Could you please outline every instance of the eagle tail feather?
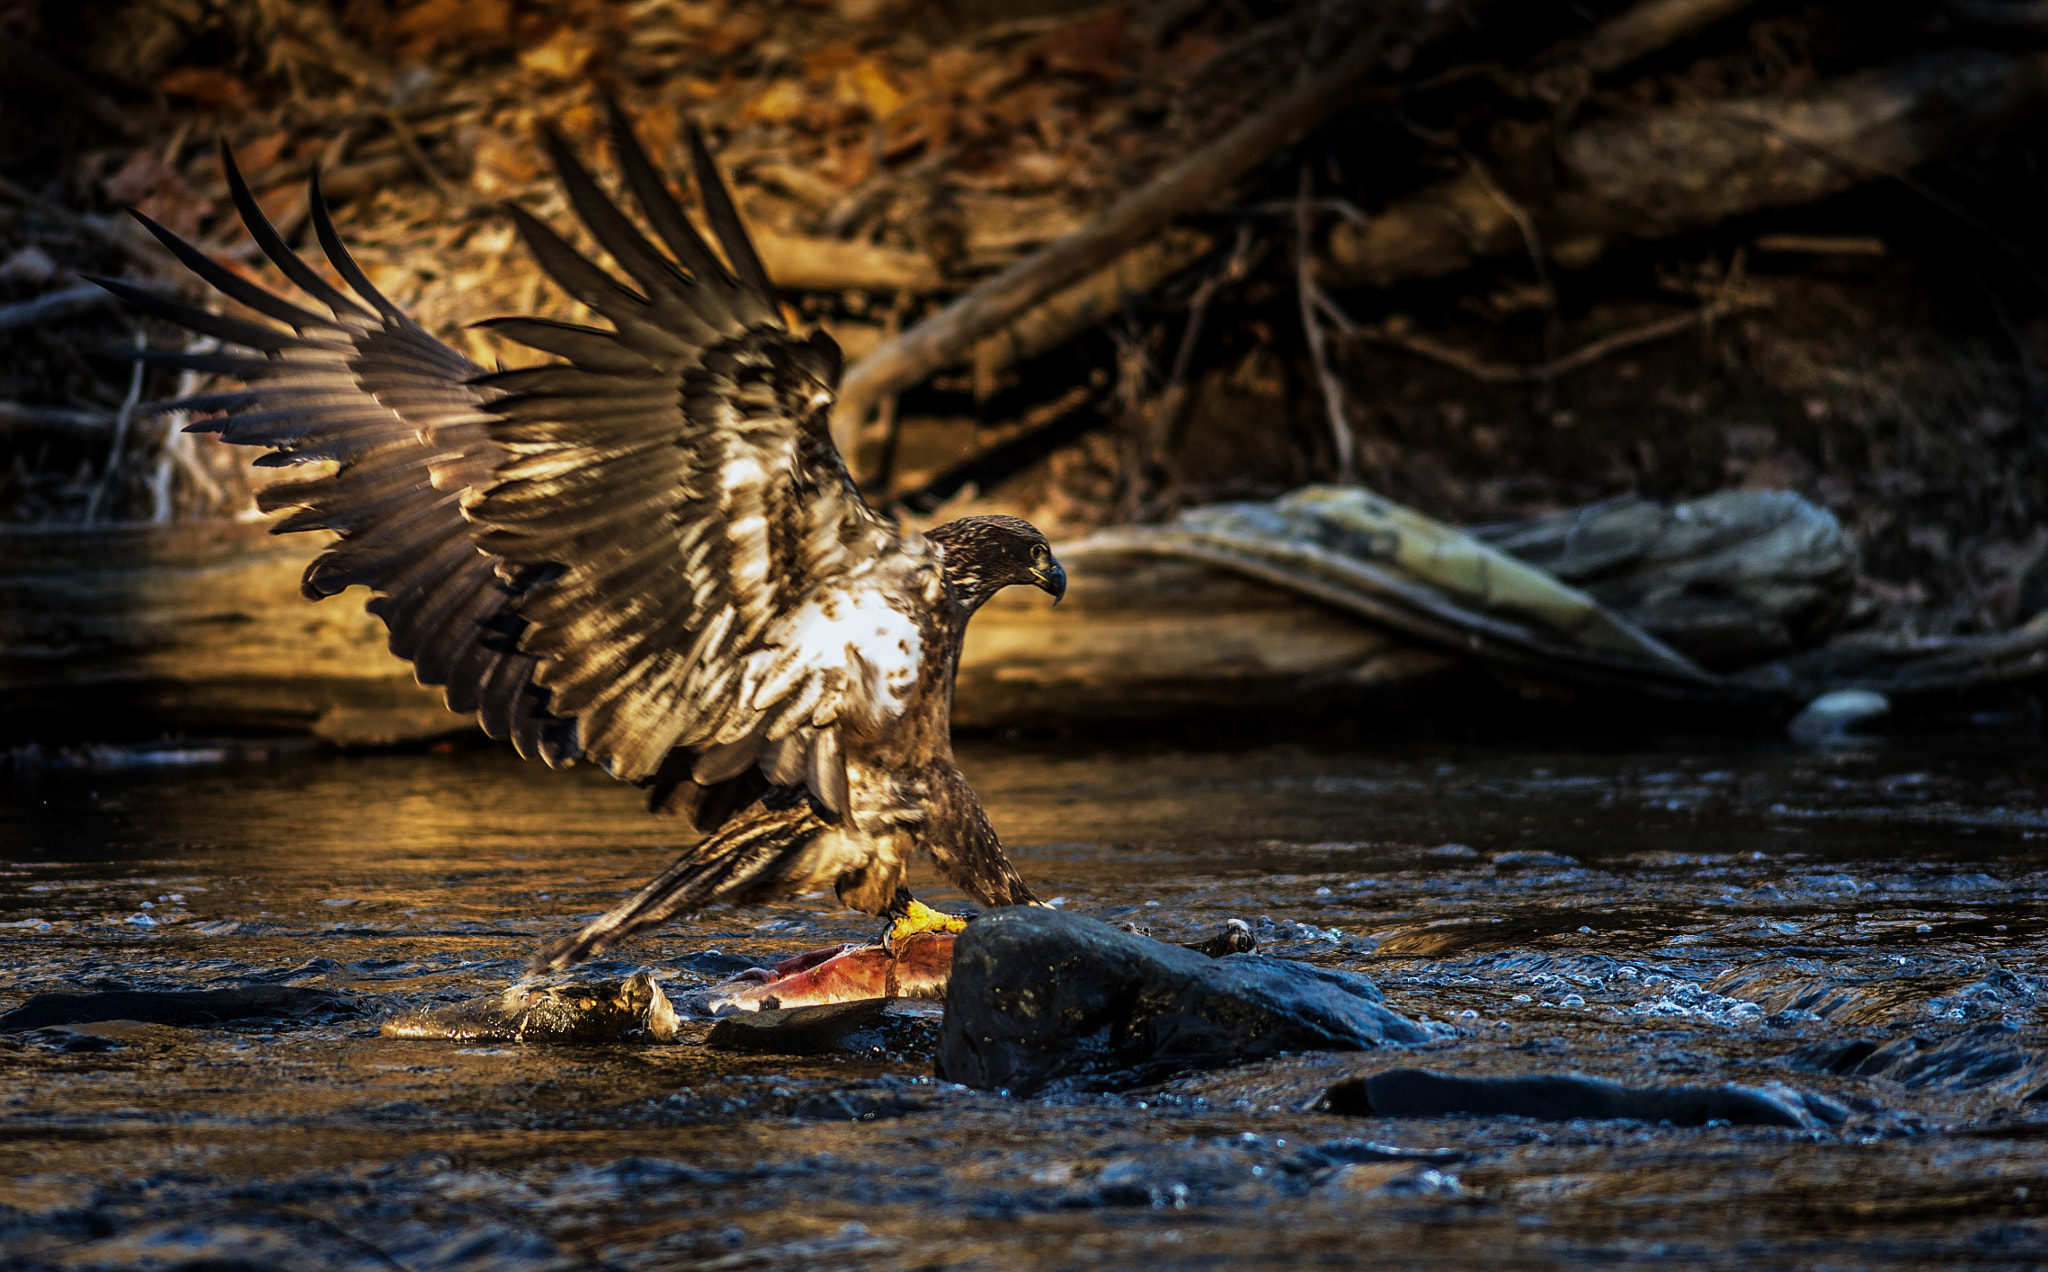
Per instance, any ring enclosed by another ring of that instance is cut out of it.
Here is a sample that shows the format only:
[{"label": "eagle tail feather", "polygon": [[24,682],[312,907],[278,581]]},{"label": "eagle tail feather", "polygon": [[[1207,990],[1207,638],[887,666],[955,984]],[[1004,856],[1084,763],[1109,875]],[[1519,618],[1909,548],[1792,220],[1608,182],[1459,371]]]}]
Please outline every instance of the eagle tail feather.
[{"label": "eagle tail feather", "polygon": [[743,905],[785,894],[784,883],[799,873],[819,836],[830,828],[807,798],[796,800],[793,807],[777,809],[757,803],[754,815],[740,815],[707,840],[690,849],[656,879],[576,932],[541,947],[529,961],[528,971],[534,973],[562,970],[602,953],[634,933],[720,902]]}]

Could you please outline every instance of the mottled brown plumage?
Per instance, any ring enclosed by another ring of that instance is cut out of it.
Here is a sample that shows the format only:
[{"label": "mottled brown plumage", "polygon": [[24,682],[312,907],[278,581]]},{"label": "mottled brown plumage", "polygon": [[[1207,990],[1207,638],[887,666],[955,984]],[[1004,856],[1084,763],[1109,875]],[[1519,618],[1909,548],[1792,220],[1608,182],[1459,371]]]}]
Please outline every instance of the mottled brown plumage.
[{"label": "mottled brown plumage", "polygon": [[985,906],[1031,900],[951,754],[949,716],[961,639],[971,614],[1001,587],[1027,582],[1060,596],[1065,578],[1040,533],[1015,517],[973,517],[918,536],[875,514],[851,483],[826,429],[841,359],[829,336],[791,334],[707,150],[692,131],[697,186],[724,263],[697,232],[614,108],[612,135],[626,184],[667,254],[655,249],[552,133],[543,138],[573,208],[632,285],[602,269],[529,214],[509,209],[540,265],[609,327],[510,317],[486,325],[559,360],[537,368],[488,373],[423,331],[372,287],[341,244],[314,183],[311,218],[327,258],[350,290],[329,285],[275,234],[223,150],[231,191],[259,247],[326,315],[255,287],[143,217],[146,228],[222,293],[290,329],[210,313],[114,282],[104,284],[141,308],[253,353],[144,355],[159,362],[239,376],[246,387],[168,405],[212,414],[192,427],[270,450],[260,465],[334,460],[334,472],[266,491],[265,508],[296,508],[277,530],[334,529],[340,538],[307,568],[304,591],[316,600],[360,583],[423,684],[443,686],[449,706],[554,766],[587,757],[648,790],[654,810],[686,816],[709,837],[633,898],[537,956],[537,965],[566,966],[664,918],[715,903],[748,904],[830,885],[845,903],[879,915],[905,912],[904,866],[919,851]]}]

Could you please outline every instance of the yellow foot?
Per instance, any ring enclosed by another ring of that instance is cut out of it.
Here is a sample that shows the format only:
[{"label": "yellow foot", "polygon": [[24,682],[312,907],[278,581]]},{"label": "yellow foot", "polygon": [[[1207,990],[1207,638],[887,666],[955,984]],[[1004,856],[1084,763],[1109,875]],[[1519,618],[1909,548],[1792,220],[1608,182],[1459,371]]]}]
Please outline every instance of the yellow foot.
[{"label": "yellow foot", "polygon": [[920,902],[911,899],[901,915],[896,918],[884,939],[884,945],[893,952],[901,942],[914,935],[929,932],[957,933],[965,930],[967,924],[965,919],[934,910]]}]

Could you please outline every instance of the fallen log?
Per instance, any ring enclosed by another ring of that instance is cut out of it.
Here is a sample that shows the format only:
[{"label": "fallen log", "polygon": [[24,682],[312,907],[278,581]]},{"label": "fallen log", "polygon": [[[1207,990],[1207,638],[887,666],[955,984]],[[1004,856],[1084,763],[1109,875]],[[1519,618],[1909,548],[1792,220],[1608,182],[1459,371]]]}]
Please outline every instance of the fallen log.
[{"label": "fallen log", "polygon": [[[1716,224],[1736,215],[1809,202],[1872,181],[1893,177],[2035,114],[2048,102],[2048,54],[1958,50],[1920,55],[1801,90],[1593,122],[1572,131],[1557,148],[1563,179],[1553,197],[1524,202],[1554,263],[1568,268],[1589,265],[1619,238],[1649,239]],[[1520,226],[1481,173],[1469,172],[1398,200],[1362,226],[1340,221],[1328,235],[1319,276],[1325,286],[1383,287],[1407,279],[1441,277],[1488,258],[1523,254],[1528,249]]]},{"label": "fallen log", "polygon": [[[345,745],[384,745],[472,731],[474,721],[454,715],[387,650],[385,631],[353,595],[315,604],[298,596],[298,575],[320,545],[303,536],[273,537],[259,521],[0,529],[0,736],[147,737],[163,729],[305,732]],[[1038,596],[1003,594],[971,626],[961,668],[955,718],[966,727],[1072,720],[1173,719],[1215,710],[1311,707],[1342,699],[1402,698],[1452,668],[1456,660],[1358,623],[1303,597],[1190,563],[1092,555],[1055,613]]]},{"label": "fallen log", "polygon": [[[1854,547],[1827,513],[1786,492],[1730,491],[1672,508],[1626,500],[1523,524],[1461,532],[1354,488],[1309,488],[1271,504],[1210,505],[1166,527],[1127,527],[1058,547],[1072,582],[1059,610],[1021,588],[998,594],[969,629],[960,666],[954,721],[963,727],[1180,720],[1255,713],[1269,719],[1347,712],[1365,717],[1500,676],[1517,685],[1616,692],[1640,701],[1686,702],[1770,717],[1844,687],[1928,700],[2048,674],[2048,617],[2001,636],[1934,642],[1855,636],[1815,649],[1839,617],[1853,580]],[[388,744],[474,730],[387,651],[384,628],[350,598],[314,605],[293,584],[317,544],[270,536],[260,521],[64,528],[0,528],[0,736],[49,741],[145,737],[165,729],[306,732],[343,744]],[[1774,661],[1722,671],[1745,658],[1783,653]]]}]

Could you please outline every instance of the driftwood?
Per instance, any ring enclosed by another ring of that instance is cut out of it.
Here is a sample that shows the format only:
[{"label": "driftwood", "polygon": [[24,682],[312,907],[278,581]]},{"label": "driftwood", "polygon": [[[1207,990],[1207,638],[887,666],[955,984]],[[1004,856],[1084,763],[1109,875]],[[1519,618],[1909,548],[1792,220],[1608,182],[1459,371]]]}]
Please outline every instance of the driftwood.
[{"label": "driftwood", "polygon": [[1840,623],[1852,596],[1858,560],[1856,548],[1833,515],[1791,492],[1730,490],[1671,506],[1632,496],[1519,524],[1476,528],[1474,536],[1552,574],[1639,623],[1644,630],[1710,669],[1731,669],[1779,658],[1816,645]]},{"label": "driftwood", "polygon": [[870,409],[881,399],[965,358],[977,343],[1055,293],[1102,268],[1176,218],[1213,200],[1260,162],[1349,104],[1370,74],[1412,54],[1415,46],[1462,28],[1478,5],[1419,5],[1409,43],[1395,45],[1386,26],[1375,25],[1325,67],[1203,149],[1172,163],[1142,186],[1115,203],[1094,222],[1060,238],[973,289],[851,367],[842,382],[833,424],[834,440],[848,453]]},{"label": "driftwood", "polygon": [[[1589,265],[1616,239],[1657,237],[1715,224],[1735,215],[1812,201],[1873,180],[1892,177],[2039,111],[2048,100],[2048,55],[1966,50],[1924,54],[1810,88],[1587,124],[1569,134],[1558,148],[1565,182],[1552,199],[1529,207],[1552,261],[1570,267]],[[1385,286],[1400,280],[1444,276],[1487,258],[1522,254],[1528,245],[1514,217],[1482,173],[1472,171],[1398,200],[1364,226],[1339,222],[1328,236],[1320,281],[1332,286]]]}]

